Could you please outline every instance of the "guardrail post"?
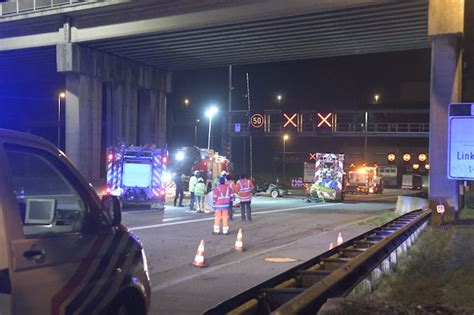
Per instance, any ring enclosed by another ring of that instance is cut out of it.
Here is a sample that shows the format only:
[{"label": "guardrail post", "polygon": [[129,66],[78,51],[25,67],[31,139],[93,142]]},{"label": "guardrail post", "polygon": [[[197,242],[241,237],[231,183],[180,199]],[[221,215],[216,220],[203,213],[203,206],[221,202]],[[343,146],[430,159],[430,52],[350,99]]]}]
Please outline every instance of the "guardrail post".
[{"label": "guardrail post", "polygon": [[391,270],[396,270],[398,267],[398,259],[397,250],[394,250],[390,255],[390,266]]},{"label": "guardrail post", "polygon": [[381,264],[381,269],[384,275],[390,273],[391,268],[390,257],[389,255],[388,257],[383,260]]},{"label": "guardrail post", "polygon": [[383,272],[382,271],[381,265],[379,265],[375,267],[370,274],[371,284],[372,288],[376,288],[378,285],[380,283]]}]

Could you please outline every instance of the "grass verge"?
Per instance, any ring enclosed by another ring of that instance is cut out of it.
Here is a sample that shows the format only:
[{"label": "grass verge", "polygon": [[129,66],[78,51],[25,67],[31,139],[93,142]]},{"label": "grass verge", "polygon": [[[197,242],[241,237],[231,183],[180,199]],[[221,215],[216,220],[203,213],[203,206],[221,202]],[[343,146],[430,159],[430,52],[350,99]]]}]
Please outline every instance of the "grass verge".
[{"label": "grass verge", "polygon": [[438,305],[449,308],[449,312],[460,313],[464,314],[468,308],[468,314],[474,307],[474,228],[470,226],[464,227],[450,227],[446,229],[428,229],[419,239],[406,256],[400,260],[398,270],[388,275],[372,295],[363,297],[367,303],[384,304],[388,301],[418,307],[422,305]]}]

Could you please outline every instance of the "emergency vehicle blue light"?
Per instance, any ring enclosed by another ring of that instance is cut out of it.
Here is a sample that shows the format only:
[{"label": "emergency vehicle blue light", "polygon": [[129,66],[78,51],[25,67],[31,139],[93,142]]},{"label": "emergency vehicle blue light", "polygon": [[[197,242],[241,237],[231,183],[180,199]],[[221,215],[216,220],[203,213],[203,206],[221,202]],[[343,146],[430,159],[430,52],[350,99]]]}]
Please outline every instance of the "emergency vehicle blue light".
[{"label": "emergency vehicle blue light", "polygon": [[184,152],[180,151],[178,153],[177,151],[176,158],[179,162],[180,161],[184,160],[185,157]]}]

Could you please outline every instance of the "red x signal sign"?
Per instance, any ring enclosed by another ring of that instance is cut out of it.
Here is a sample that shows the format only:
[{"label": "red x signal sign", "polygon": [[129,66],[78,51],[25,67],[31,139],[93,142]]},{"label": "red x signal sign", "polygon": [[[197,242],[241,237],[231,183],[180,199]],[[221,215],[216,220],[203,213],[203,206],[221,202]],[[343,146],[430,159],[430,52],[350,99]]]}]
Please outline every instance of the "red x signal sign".
[{"label": "red x signal sign", "polygon": [[332,125],[329,119],[332,115],[332,113],[329,113],[325,116],[324,117],[321,113],[317,113],[317,116],[321,119],[318,125],[317,126],[318,128],[322,126],[323,125],[327,125],[327,127],[332,127]]},{"label": "red x signal sign", "polygon": [[283,126],[283,127],[287,127],[290,124],[297,128],[297,122],[295,122],[295,121],[297,117],[297,113],[294,113],[290,118],[288,114],[284,113],[283,115],[285,119],[286,117],[286,121]]},{"label": "red x signal sign", "polygon": [[314,153],[309,153],[309,160],[316,160],[316,153],[312,154]]}]

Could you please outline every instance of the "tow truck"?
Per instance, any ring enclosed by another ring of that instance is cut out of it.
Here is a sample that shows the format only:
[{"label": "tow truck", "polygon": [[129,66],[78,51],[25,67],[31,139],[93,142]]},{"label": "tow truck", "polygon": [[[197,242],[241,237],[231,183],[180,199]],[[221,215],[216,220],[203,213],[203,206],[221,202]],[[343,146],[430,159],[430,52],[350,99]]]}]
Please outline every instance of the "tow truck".
[{"label": "tow truck", "polygon": [[378,176],[377,171],[377,166],[362,166],[355,169],[347,171],[347,175],[346,192],[355,193],[362,193],[366,194],[373,193],[377,193],[381,194],[384,188],[383,181],[382,177]]},{"label": "tow truck", "polygon": [[109,147],[107,157],[107,189],[106,193],[118,197],[125,203],[143,203],[150,204],[151,208],[164,209],[165,191],[165,186],[162,179],[163,174],[166,169],[166,165],[168,161],[168,153],[166,149],[157,148],[153,145],[137,146],[131,146],[127,147],[123,144],[116,147]]}]

